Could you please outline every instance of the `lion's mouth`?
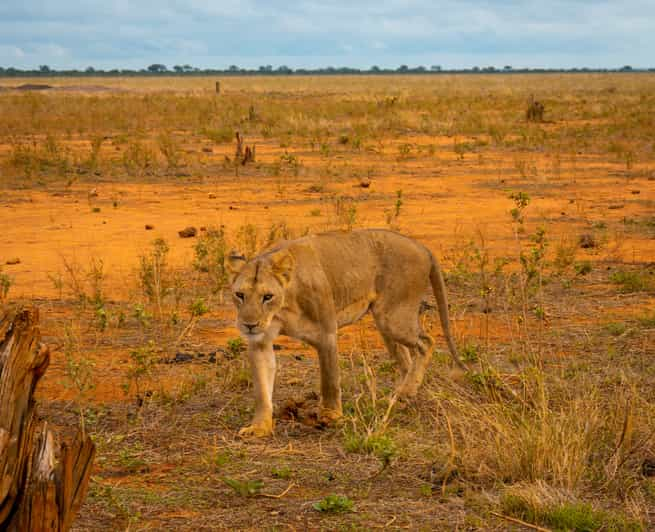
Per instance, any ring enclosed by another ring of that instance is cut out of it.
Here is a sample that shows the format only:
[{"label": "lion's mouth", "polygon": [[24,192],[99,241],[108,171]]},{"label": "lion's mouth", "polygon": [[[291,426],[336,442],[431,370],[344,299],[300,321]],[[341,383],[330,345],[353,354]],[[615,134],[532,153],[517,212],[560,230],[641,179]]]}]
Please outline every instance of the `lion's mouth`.
[{"label": "lion's mouth", "polygon": [[246,327],[240,326],[239,329],[243,336],[249,339],[255,339],[262,336],[264,334],[264,330],[259,327],[251,329]]}]

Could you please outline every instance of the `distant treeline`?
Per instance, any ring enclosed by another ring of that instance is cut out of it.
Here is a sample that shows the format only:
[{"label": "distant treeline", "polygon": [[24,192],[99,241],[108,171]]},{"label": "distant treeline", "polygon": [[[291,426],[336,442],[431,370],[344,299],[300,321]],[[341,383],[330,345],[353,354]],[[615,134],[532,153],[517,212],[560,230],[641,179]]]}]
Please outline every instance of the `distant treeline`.
[{"label": "distant treeline", "polygon": [[28,70],[11,67],[0,67],[0,77],[44,77],[59,76],[63,77],[122,76],[209,76],[218,75],[222,76],[259,75],[349,75],[365,74],[374,75],[405,74],[499,74],[514,73],[518,74],[533,73],[599,73],[622,72],[655,72],[655,68],[634,68],[628,65],[619,68],[609,69],[583,68],[559,69],[525,68],[514,68],[508,65],[501,68],[491,66],[462,69],[445,69],[438,65],[411,67],[404,65],[394,69],[374,66],[368,69],[363,69],[344,67],[329,67],[314,69],[297,68],[293,69],[284,65],[275,68],[271,65],[261,66],[255,69],[241,68],[233,64],[226,69],[202,69],[188,65],[175,65],[170,69],[164,64],[153,64],[141,70],[125,69],[117,69],[105,70],[88,67],[84,70],[57,70],[43,64],[37,69]]}]

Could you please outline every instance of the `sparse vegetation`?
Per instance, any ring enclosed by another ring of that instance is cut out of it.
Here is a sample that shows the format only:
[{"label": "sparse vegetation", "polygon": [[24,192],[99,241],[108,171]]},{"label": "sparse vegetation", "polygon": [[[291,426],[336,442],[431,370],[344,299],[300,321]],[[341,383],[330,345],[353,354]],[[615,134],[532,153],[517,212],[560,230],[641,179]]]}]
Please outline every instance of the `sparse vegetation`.
[{"label": "sparse vegetation", "polygon": [[314,509],[320,512],[331,513],[339,513],[352,511],[355,503],[346,496],[342,495],[331,494],[320,501],[312,505]]},{"label": "sparse vegetation", "polygon": [[[214,79],[198,77],[122,79],[119,93],[112,77],[96,81],[110,90],[87,97],[72,91],[0,91],[0,183],[4,218],[0,280],[0,306],[34,300],[40,308],[43,335],[52,352],[51,367],[38,390],[39,412],[63,428],[81,424],[99,446],[89,495],[75,526],[81,530],[194,528],[415,529],[504,529],[517,525],[510,518],[552,530],[651,530],[655,525],[654,377],[650,352],[655,341],[652,190],[654,159],[655,78],[649,74],[539,76],[509,76],[283,77],[224,77],[217,95]],[[221,298],[228,281],[224,255],[234,248],[249,258],[282,240],[329,230],[355,230],[360,227],[388,227],[419,239],[440,259],[446,278],[451,318],[459,353],[471,370],[460,375],[444,352],[434,300],[425,298],[420,321],[437,341],[417,400],[397,403],[398,360],[388,355],[369,318],[338,333],[345,419],[332,425],[319,420],[319,369],[309,345],[276,339],[275,430],[271,440],[250,442],[236,437],[252,414],[252,374],[230,301]],[[528,116],[525,106],[536,86],[543,109]],[[179,229],[196,227],[194,238],[178,239]]]}]

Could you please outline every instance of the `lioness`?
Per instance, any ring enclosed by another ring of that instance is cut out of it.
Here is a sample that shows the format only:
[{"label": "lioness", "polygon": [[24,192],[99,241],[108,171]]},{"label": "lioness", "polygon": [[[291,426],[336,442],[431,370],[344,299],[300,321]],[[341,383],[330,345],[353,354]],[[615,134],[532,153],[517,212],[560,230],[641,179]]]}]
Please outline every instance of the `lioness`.
[{"label": "lioness", "polygon": [[412,239],[387,230],[360,230],[347,233],[331,232],[283,242],[248,261],[233,251],[228,258],[227,267],[232,279],[232,296],[238,311],[237,326],[248,341],[248,353],[253,374],[255,401],[255,413],[251,424],[241,429],[240,435],[262,437],[272,434],[272,401],[276,364],[272,341],[281,334],[302,340],[317,349],[320,369],[321,405],[320,419],[325,421],[335,420],[342,415],[340,381],[337,351],[337,328],[356,322],[370,310],[388,350],[397,359],[401,374],[397,392],[399,396],[413,397],[422,382],[427,363],[430,359],[433,339],[422,330],[419,318],[419,309],[422,298],[430,285],[435,295],[444,334],[454,360],[461,366],[450,330],[444,280],[436,260],[428,249]]}]

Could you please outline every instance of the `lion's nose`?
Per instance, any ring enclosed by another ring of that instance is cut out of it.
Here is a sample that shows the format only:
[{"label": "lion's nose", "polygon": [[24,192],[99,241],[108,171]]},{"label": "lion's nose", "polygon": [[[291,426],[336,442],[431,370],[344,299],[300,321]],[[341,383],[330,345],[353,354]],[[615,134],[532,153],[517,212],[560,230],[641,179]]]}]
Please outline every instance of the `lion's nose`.
[{"label": "lion's nose", "polygon": [[248,330],[252,332],[259,324],[258,322],[254,323],[243,323],[243,324]]}]

